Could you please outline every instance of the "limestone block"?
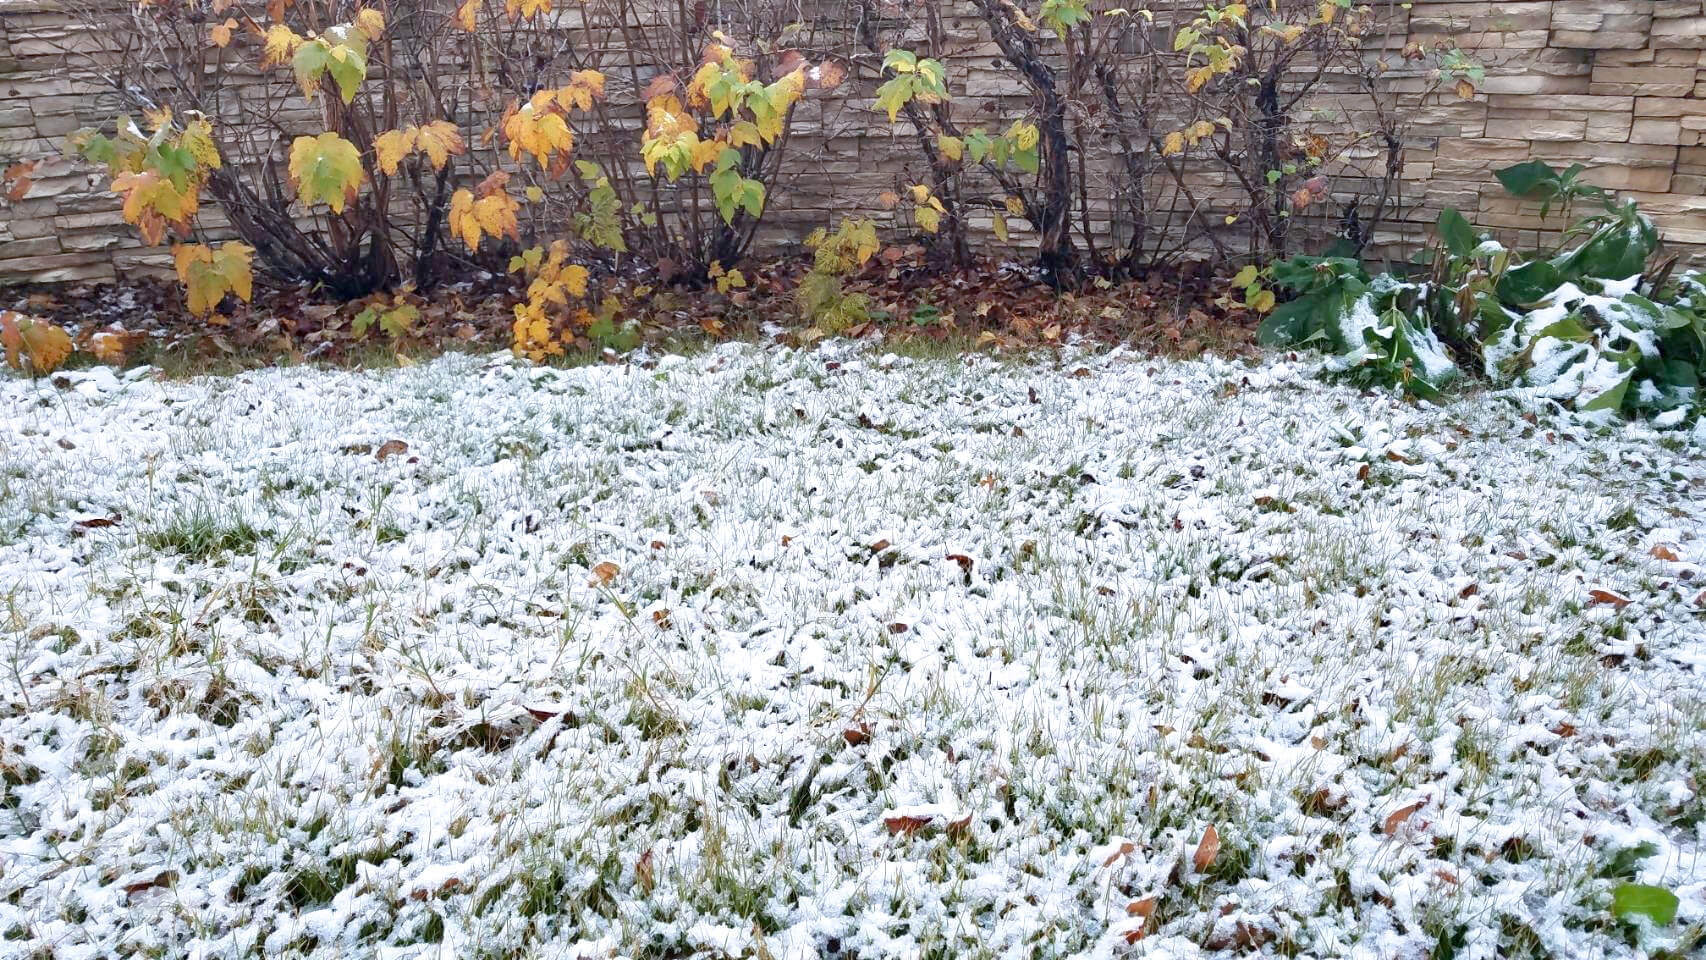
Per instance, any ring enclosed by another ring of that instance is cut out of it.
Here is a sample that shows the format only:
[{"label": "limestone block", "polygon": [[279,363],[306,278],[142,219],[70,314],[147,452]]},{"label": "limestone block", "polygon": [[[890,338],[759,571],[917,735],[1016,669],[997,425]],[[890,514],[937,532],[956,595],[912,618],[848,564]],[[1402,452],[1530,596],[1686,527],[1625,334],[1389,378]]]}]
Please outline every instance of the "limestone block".
[{"label": "limestone block", "polygon": [[1682,97],[1691,94],[1697,82],[1698,69],[1685,67],[1638,66],[1617,67],[1610,66],[1596,66],[1593,71],[1590,92],[1597,95],[1624,95]]},{"label": "limestone block", "polygon": [[1639,144],[1680,145],[1683,141],[1683,132],[1680,120],[1676,118],[1637,118],[1633,123],[1629,142]]}]

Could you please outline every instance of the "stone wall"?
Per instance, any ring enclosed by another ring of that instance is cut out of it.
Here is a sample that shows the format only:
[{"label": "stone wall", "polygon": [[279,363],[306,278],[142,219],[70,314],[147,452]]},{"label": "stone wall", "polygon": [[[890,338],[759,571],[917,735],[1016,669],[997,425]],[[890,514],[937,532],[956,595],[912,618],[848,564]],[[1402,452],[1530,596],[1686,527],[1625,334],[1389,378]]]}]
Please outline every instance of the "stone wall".
[{"label": "stone wall", "polygon": [[[1388,82],[1413,121],[1397,215],[1375,240],[1379,249],[1397,254],[1424,241],[1441,208],[1454,205],[1480,226],[1503,232],[1520,245],[1543,239],[1559,225],[1540,220],[1537,208],[1506,197],[1491,171],[1530,158],[1589,167],[1588,179],[1639,200],[1685,260],[1706,266],[1706,0],[1416,0],[1407,11],[1392,3],[1399,41],[1450,39],[1486,64],[1486,77],[1473,100],[1423,94],[1429,80],[1397,58]],[[96,171],[64,159],[52,159],[36,174],[36,186],[21,201],[0,200],[0,282],[106,280],[162,268],[164,251],[141,246]],[[81,126],[103,123],[120,111],[115,96],[78,71],[79,54],[111,40],[72,26],[51,0],[0,0],[0,163],[56,155],[65,135]],[[894,184],[908,145],[856,102],[803,109],[799,119],[799,163],[765,219],[770,240],[787,240],[860,206],[881,215],[874,198]],[[1011,77],[991,67],[987,52],[949,64],[959,96],[993,98],[1014,95]],[[200,221],[211,237],[221,236],[217,211],[209,208]],[[952,29],[975,32],[976,21],[961,17]],[[1111,211],[1103,225],[1118,230]]]}]

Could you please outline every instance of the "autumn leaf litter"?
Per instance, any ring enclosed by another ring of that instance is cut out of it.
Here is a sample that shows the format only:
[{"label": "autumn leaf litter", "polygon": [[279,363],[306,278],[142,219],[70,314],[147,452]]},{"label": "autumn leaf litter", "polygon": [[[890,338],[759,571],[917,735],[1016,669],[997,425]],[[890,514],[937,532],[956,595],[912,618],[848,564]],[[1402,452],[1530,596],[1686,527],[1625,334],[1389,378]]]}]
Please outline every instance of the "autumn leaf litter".
[{"label": "autumn leaf litter", "polygon": [[[810,352],[731,346],[703,356],[561,371],[468,356],[377,374],[276,370],[178,384],[92,372],[52,385],[0,380],[8,423],[0,453],[1,773],[0,956],[321,956],[1192,957],[1260,951],[1347,957],[1493,956],[1523,947],[1567,957],[1650,955],[1706,923],[1706,540],[1706,467],[1698,437],[1557,420],[1522,395],[1477,396],[1437,408],[1321,384],[1288,363],[1166,362],[1120,353],[1047,364],[899,359],[831,344]],[[1612,888],[1633,880],[1674,890],[1681,907],[1666,929],[1611,916]]]}]

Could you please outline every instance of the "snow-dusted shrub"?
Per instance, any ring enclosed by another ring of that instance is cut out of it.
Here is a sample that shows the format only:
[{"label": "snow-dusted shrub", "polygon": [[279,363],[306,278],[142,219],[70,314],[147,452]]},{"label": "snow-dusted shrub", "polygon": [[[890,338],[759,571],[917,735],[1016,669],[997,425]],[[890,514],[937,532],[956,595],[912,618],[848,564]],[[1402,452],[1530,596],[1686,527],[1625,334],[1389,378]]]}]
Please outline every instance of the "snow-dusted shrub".
[{"label": "snow-dusted shrub", "polygon": [[1397,386],[1421,396],[1433,396],[1465,368],[1477,369],[1495,384],[1533,388],[1581,413],[1647,415],[1663,426],[1681,423],[1700,408],[1699,382],[1706,365],[1706,282],[1695,272],[1668,281],[1668,268],[1646,272],[1660,241],[1655,227],[1633,202],[1624,202],[1579,181],[1579,167],[1560,172],[1537,162],[1499,172],[1512,193],[1570,210],[1576,201],[1595,200],[1601,209],[1574,222],[1559,249],[1525,257],[1476,232],[1456,210],[1445,210],[1438,225],[1439,242],[1426,277],[1412,282],[1386,273],[1373,278],[1355,260],[1295,258],[1272,265],[1267,272],[1276,287],[1296,294],[1263,323],[1261,337],[1271,343],[1318,347],[1332,354],[1325,368],[1361,381]]}]

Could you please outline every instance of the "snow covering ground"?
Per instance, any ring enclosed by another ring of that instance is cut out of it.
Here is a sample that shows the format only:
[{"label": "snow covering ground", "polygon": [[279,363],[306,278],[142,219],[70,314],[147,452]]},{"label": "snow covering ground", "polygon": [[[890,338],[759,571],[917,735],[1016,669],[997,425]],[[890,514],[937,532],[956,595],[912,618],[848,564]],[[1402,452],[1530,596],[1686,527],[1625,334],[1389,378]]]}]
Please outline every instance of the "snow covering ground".
[{"label": "snow covering ground", "polygon": [[[1630,426],[1611,433],[1525,412],[1521,398],[1485,395],[1434,408],[1318,383],[1294,366],[1086,357],[1058,365],[897,359],[830,346],[807,354],[743,346],[643,365],[554,370],[466,356],[370,375],[288,369],[182,383],[81,373],[70,386],[0,380],[0,654],[0,957],[1189,957],[1252,954],[1350,958],[1687,956],[1706,919],[1706,464],[1699,440]],[[1611,888],[1625,878],[1670,887],[1682,905],[1667,929],[1611,917]]]}]

